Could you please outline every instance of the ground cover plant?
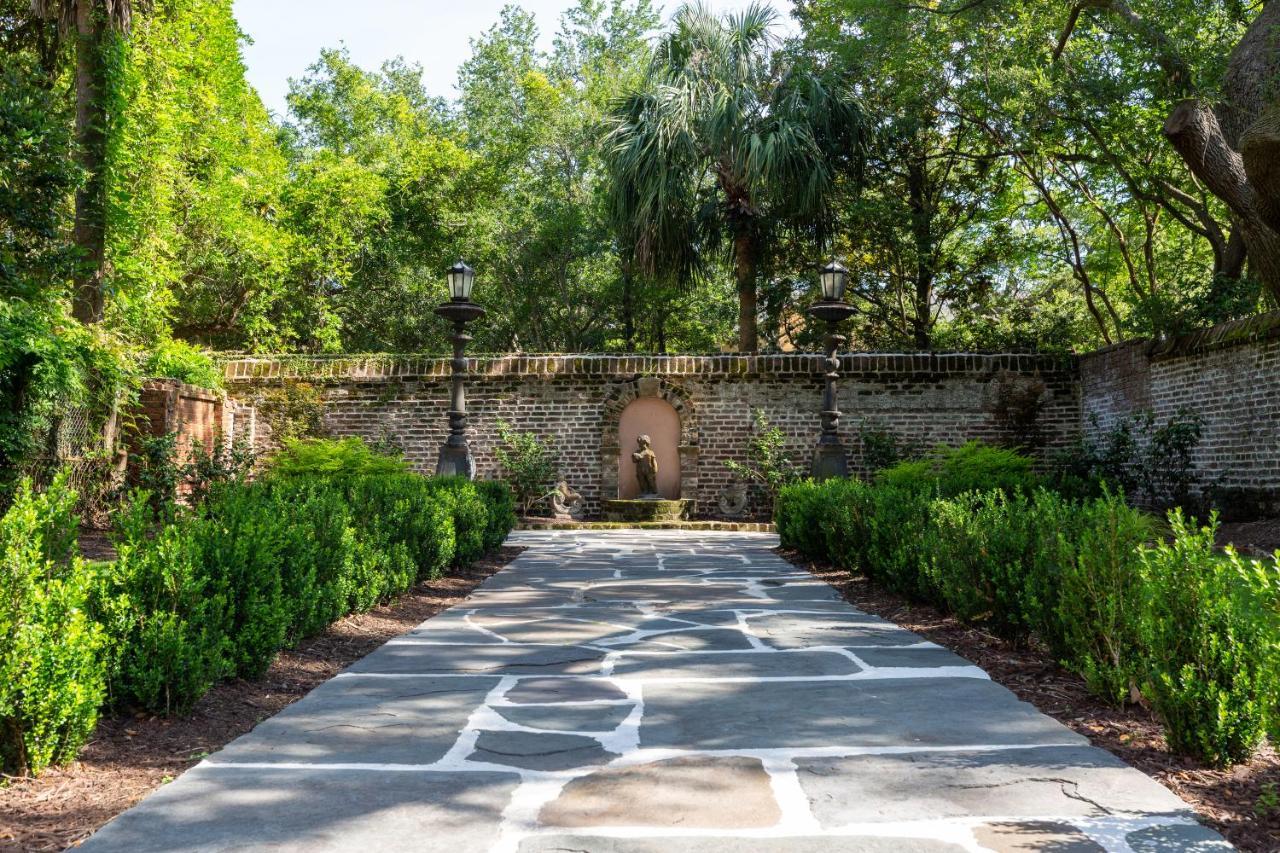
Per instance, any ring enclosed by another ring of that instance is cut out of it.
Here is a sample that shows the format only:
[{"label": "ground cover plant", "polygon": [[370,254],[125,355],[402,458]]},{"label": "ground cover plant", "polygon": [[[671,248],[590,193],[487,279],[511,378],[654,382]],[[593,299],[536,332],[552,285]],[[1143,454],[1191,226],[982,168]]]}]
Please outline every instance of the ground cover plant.
[{"label": "ground cover plant", "polygon": [[[1098,497],[1067,497],[1043,486],[1013,453],[969,445],[956,450],[938,450],[930,461],[900,464],[869,483],[853,480],[806,481],[783,488],[775,514],[783,546],[810,558],[858,572],[900,594],[929,603],[1015,643],[1043,643],[1064,666],[1082,676],[1091,691],[1110,703],[1147,702],[1164,723],[1170,747],[1216,766],[1248,760],[1268,730],[1280,727],[1280,559],[1250,560],[1214,548],[1216,516],[1203,528],[1172,510],[1165,531],[1160,520],[1128,505],[1122,495],[1102,486]],[[948,469],[948,459],[964,460]]]},{"label": "ground cover plant", "polygon": [[76,557],[72,492],[60,478],[46,494],[22,486],[11,509],[0,520],[0,556],[4,563],[0,641],[0,753],[7,772],[32,772],[73,757],[88,736],[102,706],[170,715],[186,713],[216,682],[229,677],[260,678],[279,650],[314,634],[348,613],[365,612],[402,594],[417,582],[462,570],[501,544],[515,522],[513,497],[505,484],[423,476],[407,471],[398,459],[379,457],[357,440],[316,441],[290,446],[255,480],[240,476],[212,483],[200,501],[186,507],[168,503],[158,510],[150,492],[134,490],[119,510],[113,535],[117,559],[92,565]]}]

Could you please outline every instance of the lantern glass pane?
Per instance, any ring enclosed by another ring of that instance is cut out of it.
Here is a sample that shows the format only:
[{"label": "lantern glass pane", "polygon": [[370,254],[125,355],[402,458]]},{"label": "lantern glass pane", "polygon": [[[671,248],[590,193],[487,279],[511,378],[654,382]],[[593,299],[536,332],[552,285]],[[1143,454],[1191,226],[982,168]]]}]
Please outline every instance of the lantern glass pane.
[{"label": "lantern glass pane", "polygon": [[474,281],[474,271],[464,263],[460,261],[449,270],[448,281],[451,297],[456,300],[469,300],[471,295]]}]

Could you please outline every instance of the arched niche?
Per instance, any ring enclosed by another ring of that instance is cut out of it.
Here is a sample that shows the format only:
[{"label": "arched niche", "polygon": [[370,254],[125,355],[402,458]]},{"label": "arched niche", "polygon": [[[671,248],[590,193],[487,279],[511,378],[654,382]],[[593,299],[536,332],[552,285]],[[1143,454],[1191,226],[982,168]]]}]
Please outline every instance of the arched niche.
[{"label": "arched niche", "polygon": [[622,446],[619,429],[623,413],[637,399],[653,399],[667,403],[676,413],[679,427],[678,456],[678,498],[694,502],[698,489],[699,432],[696,409],[687,390],[680,384],[661,377],[644,376],[612,385],[608,388],[603,403],[599,469],[600,473],[599,494],[601,500],[617,498],[621,494],[620,477],[622,466],[619,461],[625,449],[627,457],[635,450],[634,437],[630,446]]},{"label": "arched niche", "polygon": [[638,449],[637,438],[642,435],[649,435],[658,463],[657,489],[660,497],[669,500],[680,499],[681,476],[679,448],[680,436],[680,417],[672,405],[659,397],[638,397],[630,402],[620,414],[618,429],[620,451],[618,461],[618,498],[631,499],[639,496],[638,482],[632,453]]}]

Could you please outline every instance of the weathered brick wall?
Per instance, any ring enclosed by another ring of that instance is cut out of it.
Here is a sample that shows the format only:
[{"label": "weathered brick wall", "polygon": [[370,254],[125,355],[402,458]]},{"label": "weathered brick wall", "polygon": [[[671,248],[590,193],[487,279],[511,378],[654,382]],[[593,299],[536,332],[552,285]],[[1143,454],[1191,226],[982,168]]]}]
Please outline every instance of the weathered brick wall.
[{"label": "weathered brick wall", "polygon": [[1158,342],[1140,341],[1128,343],[1080,358],[1083,433],[1098,439],[1124,418],[1151,410],[1160,424],[1184,411],[1197,413],[1202,420],[1203,434],[1193,458],[1197,476],[1226,512],[1241,515],[1275,514],[1275,496],[1280,490],[1280,313],[1225,324],[1189,335]]},{"label": "weathered brick wall", "polygon": [[[601,499],[616,497],[617,417],[626,402],[638,395],[665,397],[681,412],[683,487],[701,516],[716,516],[719,497],[733,479],[724,461],[743,460],[753,426],[752,411],[758,409],[787,433],[790,449],[806,463],[819,432],[822,357],[805,354],[759,356],[511,356],[472,359],[468,398],[472,442],[480,476],[496,476],[496,425],[501,419],[554,444],[566,480],[585,497],[590,515],[598,514]],[[843,356],[840,388],[841,432],[856,470],[862,463],[859,431],[864,424],[924,446],[981,438],[994,441],[1006,438],[1009,430],[998,413],[1000,380],[1019,375],[1043,384],[1038,421],[1046,444],[1065,443],[1077,434],[1080,408],[1074,359],[1051,356],[934,354],[903,355],[851,354]],[[449,362],[444,359],[383,357],[320,359],[240,359],[226,363],[228,389],[241,403],[257,405],[259,441],[270,445],[271,423],[279,430],[286,415],[295,423],[310,417],[298,400],[313,399],[322,431],[331,435],[355,435],[398,444],[416,470],[432,471],[447,428]]]},{"label": "weathered brick wall", "polygon": [[197,443],[207,450],[219,442],[241,441],[251,445],[255,442],[256,414],[252,408],[219,392],[183,383],[174,379],[151,379],[143,382],[133,416],[133,437],[160,437],[172,433],[176,435],[177,460],[180,464],[190,461],[192,448]]}]

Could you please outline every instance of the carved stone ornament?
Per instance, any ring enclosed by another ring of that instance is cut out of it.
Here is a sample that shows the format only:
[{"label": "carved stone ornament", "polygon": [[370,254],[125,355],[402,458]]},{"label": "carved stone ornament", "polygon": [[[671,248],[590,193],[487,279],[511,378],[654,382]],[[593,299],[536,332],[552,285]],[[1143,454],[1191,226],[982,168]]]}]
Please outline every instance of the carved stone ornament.
[{"label": "carved stone ornament", "polygon": [[748,501],[748,489],[745,483],[735,481],[723,489],[718,496],[718,511],[724,518],[738,518],[746,513]]},{"label": "carved stone ornament", "polygon": [[584,501],[581,494],[568,485],[567,481],[561,480],[551,494],[551,500],[554,517],[561,520],[581,520],[584,514]]}]

